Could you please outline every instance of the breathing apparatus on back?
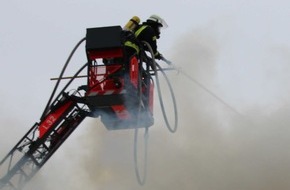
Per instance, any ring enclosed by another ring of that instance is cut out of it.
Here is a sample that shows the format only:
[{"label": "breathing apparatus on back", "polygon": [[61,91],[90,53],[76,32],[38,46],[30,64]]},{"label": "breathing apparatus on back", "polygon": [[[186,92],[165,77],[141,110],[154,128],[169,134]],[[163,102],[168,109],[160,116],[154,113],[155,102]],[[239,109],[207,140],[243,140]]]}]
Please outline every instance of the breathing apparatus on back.
[{"label": "breathing apparatus on back", "polygon": [[137,28],[138,27],[140,22],[140,18],[137,16],[133,16],[126,24],[123,28],[124,30],[134,32]]}]

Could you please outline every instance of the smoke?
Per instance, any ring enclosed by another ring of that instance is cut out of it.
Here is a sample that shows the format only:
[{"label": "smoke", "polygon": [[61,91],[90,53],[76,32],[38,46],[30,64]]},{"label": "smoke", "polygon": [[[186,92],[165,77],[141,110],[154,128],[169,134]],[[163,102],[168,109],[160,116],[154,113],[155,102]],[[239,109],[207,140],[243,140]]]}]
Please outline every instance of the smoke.
[{"label": "smoke", "polygon": [[[221,190],[239,189],[256,190],[289,189],[290,183],[288,179],[290,171],[289,126],[289,102],[287,95],[289,91],[289,48],[282,46],[271,46],[257,59],[262,62],[250,62],[242,66],[232,62],[234,66],[239,68],[233,69],[224,57],[225,51],[220,39],[209,28],[192,30],[175,44],[176,50],[170,54],[175,65],[200,82],[218,97],[232,107],[238,110],[241,114],[235,113],[220,101],[181,73],[173,71],[169,74],[175,93],[177,102],[179,119],[179,127],[177,132],[172,134],[166,129],[160,109],[158,99],[155,97],[155,125],[150,128],[149,132],[147,181],[144,186],[139,186],[135,176],[133,160],[133,150],[134,130],[128,130],[108,131],[97,119],[87,119],[46,164],[32,181],[25,189],[67,189],[74,190],[85,189],[120,190],[157,189],[162,190],[191,189],[206,190],[210,189]],[[140,163],[142,163],[142,143],[144,131],[140,129],[139,133],[140,147]],[[167,94],[163,92],[164,102],[168,105],[171,99]],[[253,75],[246,69],[255,67],[257,72]],[[169,115],[173,116],[170,104],[168,110]],[[139,164],[141,171],[143,165]],[[243,71],[238,73],[239,69]]]}]

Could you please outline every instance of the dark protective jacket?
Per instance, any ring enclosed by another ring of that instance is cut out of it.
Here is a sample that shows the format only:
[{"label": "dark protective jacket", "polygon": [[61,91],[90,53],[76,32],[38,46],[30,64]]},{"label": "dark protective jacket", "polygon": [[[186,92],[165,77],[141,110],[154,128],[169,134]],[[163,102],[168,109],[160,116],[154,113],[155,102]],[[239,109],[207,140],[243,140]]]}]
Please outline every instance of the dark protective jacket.
[{"label": "dark protective jacket", "polygon": [[159,34],[156,34],[156,31],[150,26],[145,23],[141,25],[140,25],[135,32],[135,35],[139,42],[145,41],[150,44],[151,47],[153,51],[154,55],[154,56],[158,57],[159,53],[157,49],[157,39]]}]

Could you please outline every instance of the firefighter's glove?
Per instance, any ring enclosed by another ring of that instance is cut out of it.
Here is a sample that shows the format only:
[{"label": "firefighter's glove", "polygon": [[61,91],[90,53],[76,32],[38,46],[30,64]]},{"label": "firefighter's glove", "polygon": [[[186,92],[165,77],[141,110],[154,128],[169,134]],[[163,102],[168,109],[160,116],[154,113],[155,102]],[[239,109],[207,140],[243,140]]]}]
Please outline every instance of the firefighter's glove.
[{"label": "firefighter's glove", "polygon": [[162,53],[161,55],[158,51],[156,55],[155,54],[155,59],[162,60],[163,58]]}]

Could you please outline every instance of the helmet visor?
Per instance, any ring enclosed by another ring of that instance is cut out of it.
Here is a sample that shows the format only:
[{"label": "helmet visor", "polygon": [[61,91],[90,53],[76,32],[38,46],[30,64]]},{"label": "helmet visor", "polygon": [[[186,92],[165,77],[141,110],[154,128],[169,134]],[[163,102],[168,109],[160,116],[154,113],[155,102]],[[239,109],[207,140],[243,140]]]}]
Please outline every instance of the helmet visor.
[{"label": "helmet visor", "polygon": [[151,18],[147,19],[155,22],[162,26],[162,28],[167,28],[168,26],[168,25],[165,20],[160,17],[157,15],[153,15],[151,16],[149,17]]}]

